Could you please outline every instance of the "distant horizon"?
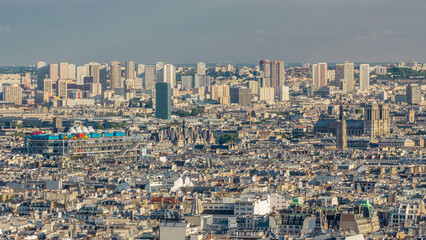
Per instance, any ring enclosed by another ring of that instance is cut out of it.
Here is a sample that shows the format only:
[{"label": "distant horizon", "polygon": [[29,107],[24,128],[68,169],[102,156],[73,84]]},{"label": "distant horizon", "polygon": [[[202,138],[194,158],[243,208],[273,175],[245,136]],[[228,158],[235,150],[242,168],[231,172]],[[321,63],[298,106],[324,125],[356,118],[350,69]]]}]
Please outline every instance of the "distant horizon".
[{"label": "distant horizon", "polygon": [[156,1],[152,0],[128,0],[124,1],[104,0],[3,0],[0,9],[0,65],[33,65],[38,59],[45,59],[47,63],[64,61],[76,63],[89,62],[95,60],[105,62],[110,59],[133,59],[137,62],[156,62],[161,60],[172,63],[184,63],[196,61],[215,62],[257,63],[260,59],[266,58],[295,63],[304,62],[342,62],[351,58],[355,62],[396,62],[400,60],[406,62],[426,62],[426,31],[422,31],[426,17],[426,1],[420,0],[405,1],[389,0],[301,0],[297,1],[287,0],[171,0]]},{"label": "distant horizon", "polygon": [[[204,62],[207,67],[213,67],[218,64],[221,64],[221,66],[225,66],[231,64],[238,67],[243,66],[255,66],[260,64],[258,63],[243,63],[221,62],[216,63],[212,62]],[[391,62],[393,61],[385,62],[358,62],[348,61],[353,63],[357,66],[361,64],[380,65],[386,65],[397,64],[403,62],[407,64],[412,63],[417,61],[412,61],[408,62],[404,61]],[[164,63],[173,65],[176,67],[196,67],[197,62],[191,63],[174,63],[164,62]],[[288,62],[288,63],[284,61],[286,67],[300,66],[305,63],[314,64],[319,62]],[[35,63],[34,65],[0,65],[1,68],[12,67],[36,67]],[[155,65],[155,63],[146,63],[138,62],[134,61],[136,67],[138,64],[151,65]],[[339,62],[326,62],[327,64],[332,66],[340,63],[344,63],[344,61]],[[81,64],[76,64],[72,62],[66,62],[70,64],[74,64],[77,66],[81,66],[89,63],[89,62]],[[104,62],[90,61],[95,62],[101,64],[110,64],[110,62]],[[53,62],[51,63],[44,61],[48,64],[58,64],[61,62]],[[124,67],[124,62],[120,62],[120,65]],[[422,64],[426,64],[426,62],[416,62]],[[321,61],[322,63],[326,61]],[[128,60],[131,61],[133,60]]]}]

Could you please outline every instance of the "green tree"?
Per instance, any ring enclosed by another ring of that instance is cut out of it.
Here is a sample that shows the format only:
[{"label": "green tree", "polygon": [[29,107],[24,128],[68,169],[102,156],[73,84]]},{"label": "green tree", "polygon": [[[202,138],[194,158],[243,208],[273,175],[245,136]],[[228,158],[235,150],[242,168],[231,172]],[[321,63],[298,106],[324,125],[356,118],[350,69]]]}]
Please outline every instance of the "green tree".
[{"label": "green tree", "polygon": [[194,108],[193,110],[192,108],[191,115],[192,116],[197,116],[202,113],[202,110],[199,108]]},{"label": "green tree", "polygon": [[179,126],[183,123],[176,121],[170,123],[167,125],[172,126]]},{"label": "green tree", "polygon": [[188,111],[182,110],[178,110],[174,112],[173,113],[173,114],[178,116],[181,117],[189,117],[191,115]]},{"label": "green tree", "polygon": [[234,144],[237,140],[237,134],[233,133],[224,133],[226,134],[221,135],[218,140],[219,144],[220,144],[222,145],[226,143],[230,143],[234,142]]}]

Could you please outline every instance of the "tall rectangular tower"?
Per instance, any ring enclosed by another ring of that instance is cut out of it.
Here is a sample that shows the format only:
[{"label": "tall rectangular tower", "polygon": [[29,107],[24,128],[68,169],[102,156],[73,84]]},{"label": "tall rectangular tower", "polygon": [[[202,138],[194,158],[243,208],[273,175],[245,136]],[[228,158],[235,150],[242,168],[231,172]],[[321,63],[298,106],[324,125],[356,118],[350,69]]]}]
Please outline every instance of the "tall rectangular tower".
[{"label": "tall rectangular tower", "polygon": [[59,79],[67,79],[69,78],[68,74],[69,76],[69,64],[66,62],[61,62],[59,65]]},{"label": "tall rectangular tower", "polygon": [[121,77],[121,65],[118,63],[120,62],[112,62],[111,65],[111,77],[110,82],[111,90],[114,91],[118,88],[123,88],[123,83]]},{"label": "tall rectangular tower", "polygon": [[48,77],[46,76],[49,74],[49,70],[47,65],[46,62],[40,61],[38,61],[36,66],[37,66],[36,74],[37,76],[37,89],[42,90],[43,88],[43,80]]},{"label": "tall rectangular tower", "polygon": [[76,75],[76,79],[77,85],[83,85],[84,83],[84,77],[89,76],[89,74],[87,70],[87,67],[83,66],[77,66]]},{"label": "tall rectangular tower", "polygon": [[53,95],[53,84],[51,79],[44,79],[43,90],[43,92],[48,94],[49,97]]},{"label": "tall rectangular tower", "polygon": [[272,87],[271,84],[271,64],[269,60],[261,60],[260,63],[260,71],[263,72],[263,76],[262,87]]},{"label": "tall rectangular tower", "polygon": [[58,64],[50,64],[49,67],[49,78],[54,82],[55,82],[59,79],[59,75],[58,71],[59,69]]},{"label": "tall rectangular tower", "polygon": [[271,68],[271,87],[275,88],[274,89],[275,95],[277,95],[279,86],[283,86],[285,83],[285,73],[284,62],[282,61],[273,61],[272,60],[270,70]]},{"label": "tall rectangular tower", "polygon": [[350,92],[354,91],[354,64],[355,63],[346,61],[344,64],[336,64],[336,68],[335,77],[336,82],[339,83],[341,89],[345,92]]},{"label": "tall rectangular tower", "polygon": [[347,88],[346,86],[347,92],[353,92],[354,90],[354,63],[352,62],[347,62],[347,60],[344,64],[344,79],[346,80]]},{"label": "tall rectangular tower", "polygon": [[68,69],[68,78],[74,80],[76,80],[76,65],[74,64],[69,64],[68,67],[69,71]]},{"label": "tall rectangular tower", "polygon": [[361,64],[360,67],[360,89],[363,90],[368,90],[369,88],[369,83],[370,79],[369,74],[369,64]]},{"label": "tall rectangular tower", "polygon": [[345,78],[344,73],[344,64],[336,64],[335,67],[335,81],[337,85],[338,86],[342,85],[340,84],[342,80],[343,79]]},{"label": "tall rectangular tower", "polygon": [[154,88],[155,82],[155,67],[152,65],[146,65],[145,67],[145,71],[143,75],[143,87],[145,90],[149,90]]},{"label": "tall rectangular tower", "polygon": [[421,102],[421,87],[417,84],[411,84],[406,86],[406,99],[408,104],[413,105],[419,105]]},{"label": "tall rectangular tower", "polygon": [[64,80],[62,79],[57,82],[57,96],[62,99],[67,99],[67,80]]},{"label": "tall rectangular tower", "polygon": [[165,119],[170,119],[171,117],[171,87],[170,83],[166,82],[158,82],[160,83],[156,83],[155,87],[156,97],[156,110],[155,114],[156,118]]},{"label": "tall rectangular tower", "polygon": [[247,106],[251,104],[251,97],[252,97],[251,93],[251,89],[247,88],[230,88],[230,97],[231,103],[236,103],[242,106]]},{"label": "tall rectangular tower", "polygon": [[312,85],[314,89],[318,89],[318,64],[313,64],[312,67]]},{"label": "tall rectangular tower", "polygon": [[163,74],[164,62],[157,62],[155,65],[155,81],[156,83],[160,82],[164,82],[163,78]]},{"label": "tall rectangular tower", "polygon": [[313,84],[314,88],[318,89],[328,85],[328,68],[327,63],[323,62],[320,63],[316,64],[313,64],[312,69]]},{"label": "tall rectangular tower", "polygon": [[90,76],[93,77],[93,83],[97,84],[100,83],[100,70],[101,66],[99,65],[90,65]]},{"label": "tall rectangular tower", "polygon": [[133,61],[129,61],[125,62],[125,78],[128,79],[132,79],[134,80],[136,75],[135,72],[135,62]]},{"label": "tall rectangular tower", "polygon": [[174,66],[170,64],[165,64],[162,70],[163,75],[163,79],[162,77],[163,82],[169,82],[172,88],[175,86],[176,76],[176,71]]}]

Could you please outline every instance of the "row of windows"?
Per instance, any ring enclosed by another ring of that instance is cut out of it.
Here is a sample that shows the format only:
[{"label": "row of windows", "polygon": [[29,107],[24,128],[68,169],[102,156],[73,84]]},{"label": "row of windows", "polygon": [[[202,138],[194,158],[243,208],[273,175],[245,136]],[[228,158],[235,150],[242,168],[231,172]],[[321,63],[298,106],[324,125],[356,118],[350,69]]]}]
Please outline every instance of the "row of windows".
[{"label": "row of windows", "polygon": [[254,209],[250,208],[237,208],[234,210],[239,211],[251,211]]},{"label": "row of windows", "polygon": [[[405,215],[399,215],[395,215],[394,214],[393,219],[398,219],[398,216],[399,216],[399,219],[403,219],[402,220],[406,218]],[[407,215],[407,219],[414,219],[414,216],[412,215]]]}]

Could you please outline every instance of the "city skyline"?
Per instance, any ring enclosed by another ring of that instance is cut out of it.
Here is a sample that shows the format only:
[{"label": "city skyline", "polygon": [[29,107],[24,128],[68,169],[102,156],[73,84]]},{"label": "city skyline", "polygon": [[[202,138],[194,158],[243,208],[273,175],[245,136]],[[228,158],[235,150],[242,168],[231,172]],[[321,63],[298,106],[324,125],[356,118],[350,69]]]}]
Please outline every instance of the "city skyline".
[{"label": "city skyline", "polygon": [[161,61],[173,63],[194,62],[225,62],[254,63],[261,59],[281,59],[287,62],[342,62],[348,60],[356,62],[411,61],[426,61],[422,53],[426,51],[425,34],[421,29],[422,10],[426,5],[425,1],[410,1],[403,4],[394,0],[358,1],[351,0],[343,1],[328,0],[319,2],[311,0],[296,1],[256,1],[252,0],[214,1],[132,1],[121,2],[96,0],[71,2],[44,0],[26,1],[3,1],[0,13],[0,41],[8,48],[2,48],[0,56],[0,65],[29,65],[41,59],[51,63],[65,61],[79,64],[93,61],[108,62],[114,60],[124,62],[129,59],[139,62],[154,62]]},{"label": "city skyline", "polygon": [[264,240],[314,239],[327,240],[426,239],[426,44],[424,27],[426,0],[397,1],[392,0],[24,0],[0,0],[0,239],[58,239],[234,240],[239,239]]}]

